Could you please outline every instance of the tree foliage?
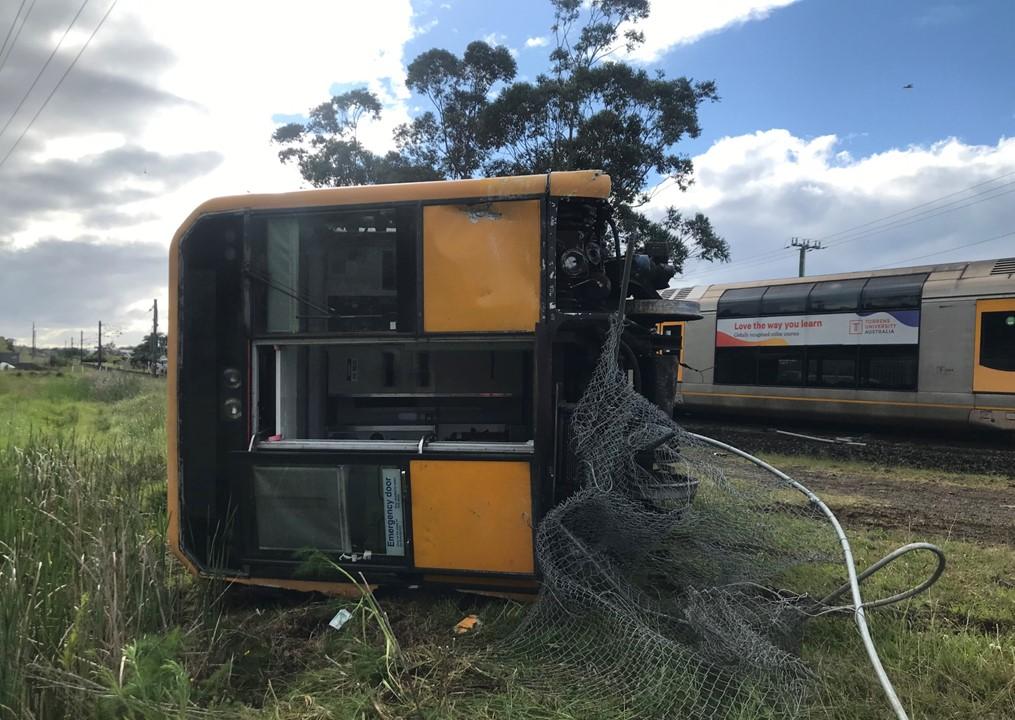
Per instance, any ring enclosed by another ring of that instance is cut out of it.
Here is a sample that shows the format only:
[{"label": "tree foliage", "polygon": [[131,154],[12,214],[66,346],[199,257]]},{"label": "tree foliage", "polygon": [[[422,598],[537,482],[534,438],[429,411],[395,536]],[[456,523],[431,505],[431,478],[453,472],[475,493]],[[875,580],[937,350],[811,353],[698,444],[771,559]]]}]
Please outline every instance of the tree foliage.
[{"label": "tree foliage", "polygon": [[155,343],[152,342],[152,334],[149,332],[139,344],[132,348],[129,359],[131,364],[136,367],[144,367],[149,366],[157,362],[167,351],[167,336],[162,333],[158,333],[155,338]]},{"label": "tree foliage", "polygon": [[311,111],[306,122],[286,125],[275,131],[282,162],[297,162],[303,177],[316,186],[341,185],[440,178],[525,174],[600,167],[612,177],[612,200],[624,238],[635,243],[666,241],[677,269],[690,257],[728,261],[728,246],[703,214],[686,217],[672,207],[653,220],[640,211],[651,198],[650,183],[667,178],[683,191],[693,180],[693,162],[676,148],[682,140],[700,135],[698,111],[702,104],[719,100],[714,82],[680,78],[670,79],[619,60],[621,51],[629,52],[645,40],[636,25],[649,14],[648,0],[550,0],[554,10],[553,40],[548,69],[531,81],[516,81],[517,66],[508,49],[478,41],[470,43],[461,57],[440,48],[422,52],[408,65],[407,85],[431,106],[394,133],[398,150],[381,157],[364,148],[357,138],[357,127],[363,117],[379,118],[382,108],[377,97],[363,88],[339,95]]},{"label": "tree foliage", "polygon": [[297,163],[303,177],[315,187],[321,187],[403,182],[438,179],[442,176],[431,166],[414,164],[404,156],[393,151],[381,156],[366,149],[357,137],[359,125],[364,118],[380,119],[382,106],[379,99],[366,89],[356,89],[335,96],[310,111],[307,122],[301,123],[289,123],[276,129],[271,139],[284,147],[279,153],[280,161]]}]

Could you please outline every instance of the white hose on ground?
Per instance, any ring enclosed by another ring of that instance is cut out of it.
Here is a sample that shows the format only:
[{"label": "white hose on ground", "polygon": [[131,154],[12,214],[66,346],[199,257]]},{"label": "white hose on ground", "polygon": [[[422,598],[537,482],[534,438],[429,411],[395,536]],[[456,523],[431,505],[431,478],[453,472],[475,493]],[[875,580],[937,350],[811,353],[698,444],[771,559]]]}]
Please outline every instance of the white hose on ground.
[{"label": "white hose on ground", "polygon": [[[746,459],[780,478],[807,497],[809,501],[823,513],[831,524],[843,550],[848,579],[846,583],[825,598],[822,602],[827,603],[843,594],[848,588],[852,597],[852,605],[842,608],[851,610],[871,664],[898,720],[908,720],[908,716],[881,662],[867,624],[865,608],[881,607],[913,596],[929,587],[939,578],[944,569],[944,554],[940,549],[930,543],[914,543],[901,547],[880,560],[858,576],[849,541],[835,515],[816,494],[800,483],[766,462],[740,449],[709,437],[693,433],[687,433],[693,438]],[[862,600],[859,583],[903,555],[914,550],[928,550],[938,556],[938,565],[931,577],[919,585],[896,595],[866,604]]]}]

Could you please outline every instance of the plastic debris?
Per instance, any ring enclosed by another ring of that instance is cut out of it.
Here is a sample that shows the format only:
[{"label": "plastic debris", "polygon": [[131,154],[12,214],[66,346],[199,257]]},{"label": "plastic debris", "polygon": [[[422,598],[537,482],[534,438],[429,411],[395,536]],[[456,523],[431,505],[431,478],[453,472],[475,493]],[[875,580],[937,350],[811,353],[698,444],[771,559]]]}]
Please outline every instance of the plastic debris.
[{"label": "plastic debris", "polygon": [[341,630],[344,625],[352,618],[352,613],[348,610],[342,607],[329,622],[329,626],[337,630]]},{"label": "plastic debris", "polygon": [[454,628],[454,632],[456,635],[460,635],[475,631],[481,624],[481,622],[478,616],[474,614],[470,614],[459,621]]}]

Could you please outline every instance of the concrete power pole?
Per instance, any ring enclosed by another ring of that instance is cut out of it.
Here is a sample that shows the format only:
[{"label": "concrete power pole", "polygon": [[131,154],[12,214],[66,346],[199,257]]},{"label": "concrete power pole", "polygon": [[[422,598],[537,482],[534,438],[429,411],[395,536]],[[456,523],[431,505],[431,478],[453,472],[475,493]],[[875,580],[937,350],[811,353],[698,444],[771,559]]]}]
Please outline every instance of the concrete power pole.
[{"label": "concrete power pole", "polygon": [[101,370],[102,364],[102,323],[100,320],[98,323],[98,334],[97,357],[97,369]]},{"label": "concrete power pole", "polygon": [[34,321],[32,324],[32,337],[31,356],[33,359],[36,355],[36,327]]},{"label": "concrete power pole", "polygon": [[84,352],[83,351],[83,329],[79,333],[79,360],[81,365],[83,365]]},{"label": "concrete power pole", "polygon": [[799,248],[799,277],[805,277],[805,263],[806,253],[810,251],[822,249],[821,241],[812,241],[804,238],[792,237],[790,247]]}]

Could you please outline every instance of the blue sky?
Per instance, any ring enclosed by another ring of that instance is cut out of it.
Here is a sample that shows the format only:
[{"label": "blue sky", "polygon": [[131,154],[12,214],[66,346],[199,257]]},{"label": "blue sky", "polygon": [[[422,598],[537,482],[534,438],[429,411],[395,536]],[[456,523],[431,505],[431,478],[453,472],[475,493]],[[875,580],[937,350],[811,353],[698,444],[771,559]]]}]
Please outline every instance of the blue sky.
[{"label": "blue sky", "polygon": [[[716,80],[722,101],[702,109],[702,136],[682,146],[691,155],[704,152],[717,138],[771,128],[785,128],[801,138],[835,133],[846,140],[850,152],[861,155],[911,144],[927,144],[952,136],[973,144],[995,143],[1000,136],[1015,136],[1015,1],[934,2],[926,0],[807,0],[772,11],[767,18],[730,27],[689,44],[675,46],[649,67],[664,69],[667,75]],[[438,24],[406,44],[406,60],[433,46],[460,53],[470,41],[495,35],[499,42],[517,50],[518,74],[533,77],[547,66],[548,47],[525,47],[526,38],[548,35],[553,13],[546,0],[520,0],[508,3],[454,2],[414,2],[419,25]],[[913,90],[901,89],[911,82]]]}]

